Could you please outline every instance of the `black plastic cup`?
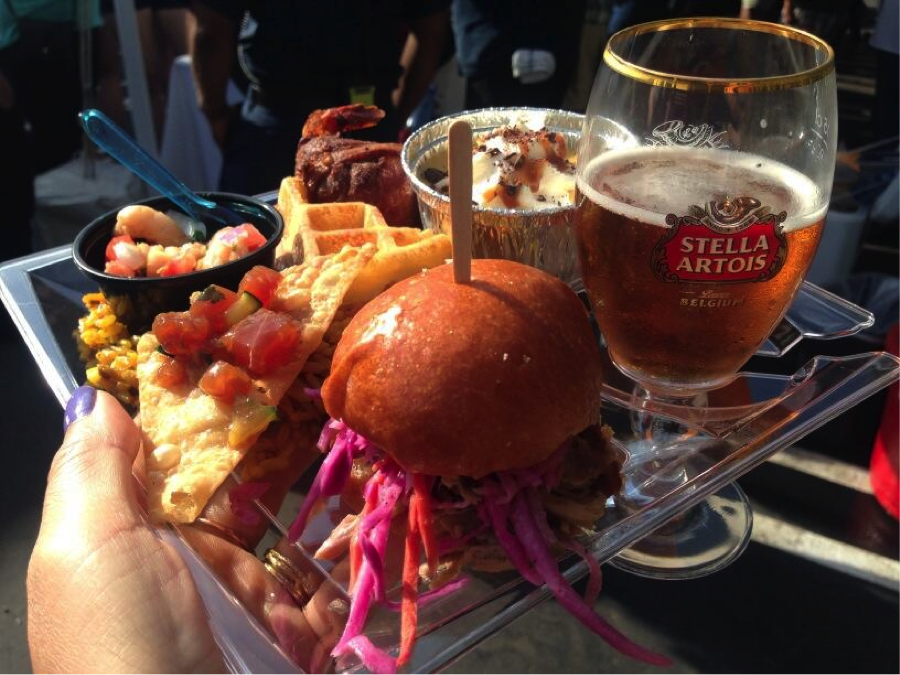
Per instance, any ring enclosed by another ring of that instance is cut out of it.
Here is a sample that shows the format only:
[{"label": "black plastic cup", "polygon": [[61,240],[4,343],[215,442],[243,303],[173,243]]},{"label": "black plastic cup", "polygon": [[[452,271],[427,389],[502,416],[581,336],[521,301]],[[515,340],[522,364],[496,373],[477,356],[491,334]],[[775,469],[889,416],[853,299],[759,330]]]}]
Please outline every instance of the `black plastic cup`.
[{"label": "black plastic cup", "polygon": [[[148,278],[144,277],[125,278],[104,272],[105,254],[120,207],[94,220],[76,236],[73,246],[74,261],[79,270],[96,284],[116,305],[119,318],[134,335],[149,329],[153,319],[159,312],[184,310],[188,308],[191,294],[204,289],[212,284],[235,290],[246,272],[258,265],[273,267],[276,247],[282,236],[284,224],[281,214],[271,205],[256,198],[226,193],[208,192],[199,195],[246,217],[246,222],[254,225],[267,240],[263,246],[241,258],[216,267],[173,276]],[[180,210],[165,197],[154,197],[134,203],[163,211]],[[209,237],[224,226],[208,221],[206,225]]]}]

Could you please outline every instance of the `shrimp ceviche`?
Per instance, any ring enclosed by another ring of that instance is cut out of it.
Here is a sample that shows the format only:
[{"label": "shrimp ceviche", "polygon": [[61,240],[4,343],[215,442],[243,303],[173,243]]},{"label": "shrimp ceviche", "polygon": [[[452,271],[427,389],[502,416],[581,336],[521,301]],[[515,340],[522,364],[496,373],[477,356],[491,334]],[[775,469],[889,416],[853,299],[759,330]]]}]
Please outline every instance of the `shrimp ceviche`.
[{"label": "shrimp ceviche", "polygon": [[239,259],[258,249],[266,243],[266,238],[250,223],[219,229],[206,244],[191,240],[174,219],[165,213],[144,205],[132,205],[119,210],[111,239],[106,249],[105,273],[123,277],[159,277],[172,276],[210,268]]}]

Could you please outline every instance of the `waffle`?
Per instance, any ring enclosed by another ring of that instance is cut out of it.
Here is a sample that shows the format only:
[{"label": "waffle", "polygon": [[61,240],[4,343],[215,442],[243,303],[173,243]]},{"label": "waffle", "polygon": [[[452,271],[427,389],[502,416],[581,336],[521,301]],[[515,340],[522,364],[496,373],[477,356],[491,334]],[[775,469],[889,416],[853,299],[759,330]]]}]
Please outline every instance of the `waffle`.
[{"label": "waffle", "polygon": [[279,193],[278,208],[285,220],[285,230],[276,252],[276,266],[282,268],[300,263],[306,258],[319,255],[332,255],[347,245],[358,247],[370,242],[376,246],[376,253],[359,275],[345,297],[345,304],[359,304],[367,302],[389,286],[421,270],[442,264],[452,255],[449,236],[415,228],[388,226],[377,208],[360,202],[317,204],[306,203],[300,181],[292,176],[282,180]]}]

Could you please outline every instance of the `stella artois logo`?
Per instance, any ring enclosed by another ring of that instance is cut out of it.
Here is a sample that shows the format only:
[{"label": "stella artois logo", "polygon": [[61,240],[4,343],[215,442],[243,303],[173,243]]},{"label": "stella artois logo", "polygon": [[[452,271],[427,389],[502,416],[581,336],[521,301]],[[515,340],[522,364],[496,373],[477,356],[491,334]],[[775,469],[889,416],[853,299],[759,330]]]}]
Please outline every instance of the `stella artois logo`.
[{"label": "stella artois logo", "polygon": [[715,283],[762,282],[773,278],[782,267],[786,254],[786,240],[781,229],[787,213],[773,214],[757,200],[749,197],[740,197],[723,201],[710,201],[704,207],[694,206],[690,208],[691,214],[685,216],[667,215],[666,220],[669,228],[654,248],[652,262],[654,274],[664,282],[704,282]]}]

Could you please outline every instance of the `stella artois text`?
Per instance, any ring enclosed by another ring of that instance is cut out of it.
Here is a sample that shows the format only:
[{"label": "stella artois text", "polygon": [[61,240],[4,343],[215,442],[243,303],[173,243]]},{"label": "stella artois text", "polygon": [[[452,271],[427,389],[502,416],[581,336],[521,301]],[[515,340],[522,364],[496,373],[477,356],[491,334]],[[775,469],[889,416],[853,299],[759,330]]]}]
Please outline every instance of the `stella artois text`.
[{"label": "stella artois text", "polygon": [[821,234],[826,209],[814,184],[802,174],[778,162],[750,154],[698,148],[647,147],[632,150],[607,152],[591,162],[578,180],[577,234],[583,279],[613,360],[627,374],[661,391],[711,387],[728,379],[752,356],[784,314],[814,256]]}]

